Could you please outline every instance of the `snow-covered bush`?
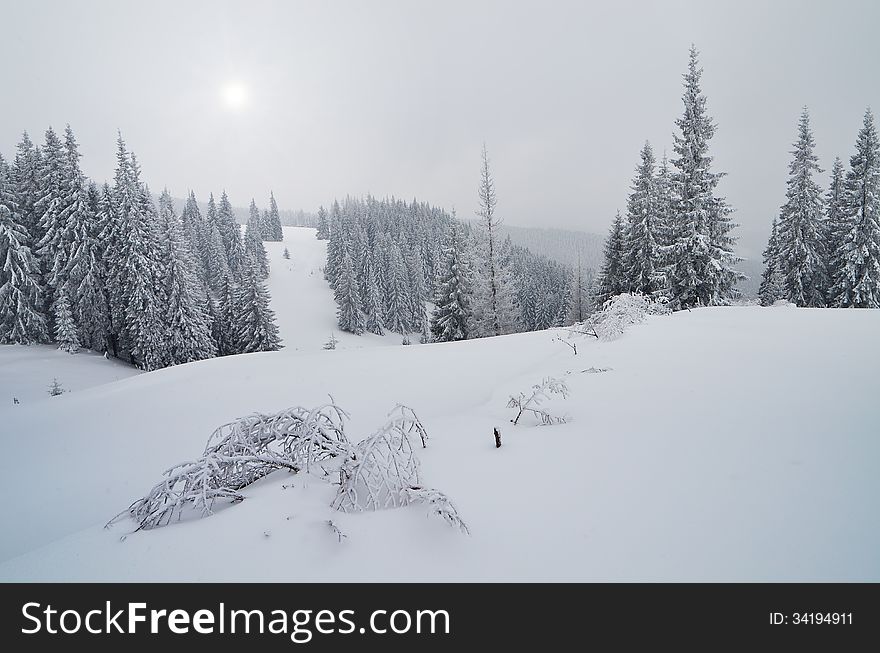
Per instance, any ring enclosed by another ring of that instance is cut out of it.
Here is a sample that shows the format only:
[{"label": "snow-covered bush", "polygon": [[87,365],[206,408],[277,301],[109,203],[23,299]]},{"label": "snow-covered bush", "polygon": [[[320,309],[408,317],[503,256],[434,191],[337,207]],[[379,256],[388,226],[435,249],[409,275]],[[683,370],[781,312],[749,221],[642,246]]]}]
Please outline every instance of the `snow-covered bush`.
[{"label": "snow-covered bush", "polygon": [[511,396],[507,407],[517,409],[517,414],[511,421],[515,426],[525,411],[534,415],[544,425],[559,424],[564,423],[568,420],[563,416],[554,415],[539,407],[554,394],[566,398],[570,392],[564,380],[551,377],[546,377],[541,383],[533,385],[530,392],[526,393],[522,392],[515,396]]},{"label": "snow-covered bush", "polygon": [[575,325],[571,328],[574,332],[593,336],[604,341],[614,340],[620,337],[630,326],[642,323],[648,315],[664,315],[671,312],[665,297],[655,298],[636,293],[623,293],[614,296],[605,302],[602,309],[586,321]]},{"label": "snow-covered bush", "polygon": [[165,478],[113,520],[129,514],[138,524],[138,530],[162,526],[192,510],[203,516],[212,514],[215,502],[224,499],[234,502],[244,500],[240,490],[276,470],[285,469],[295,472],[324,460],[347,453],[349,444],[344,432],[345,411],[331,403],[311,410],[296,407],[271,415],[251,415],[216,429],[209,439],[203,455],[197,460],[178,464],[165,472]]},{"label": "snow-covered bush", "polygon": [[409,408],[399,405],[389,414],[389,419],[384,426],[352,448],[339,470],[340,487],[332,506],[343,511],[373,510],[400,506],[408,503],[404,491],[408,488],[420,485],[418,460],[414,453],[410,437],[418,434],[423,448],[427,446],[427,433],[414,412]]},{"label": "snow-covered bush", "polygon": [[53,381],[48,390],[48,394],[51,396],[58,396],[64,393],[65,391],[63,387],[60,383],[57,378],[53,378]]},{"label": "snow-covered bush", "polygon": [[[157,528],[187,515],[204,516],[213,514],[216,501],[238,502],[244,499],[243,488],[277,470],[307,471],[322,462],[332,469],[331,459],[337,459],[340,488],[331,506],[337,510],[354,512],[422,503],[429,504],[433,513],[467,533],[467,528],[448,498],[438,490],[422,488],[419,476],[419,462],[413,451],[413,443],[427,445],[427,432],[412,409],[399,405],[390,413],[388,422],[374,434],[352,447],[343,428],[348,415],[332,402],[310,410],[298,406],[272,415],[255,414],[220,427],[210,437],[202,456],[196,460],[178,464],[166,471],[164,479],[110,522],[115,522],[128,515],[138,524],[137,530]],[[321,464],[322,480],[330,474]]]},{"label": "snow-covered bush", "polygon": [[424,449],[427,445],[427,433],[414,412],[409,408],[399,405],[389,416],[389,421],[380,429],[354,447],[339,469],[340,487],[332,506],[347,513],[399,507],[416,503],[424,503],[430,506],[429,513],[441,517],[448,523],[466,533],[468,529],[450,500],[442,491],[422,487],[420,477],[420,465],[413,448],[413,440],[416,435]]}]

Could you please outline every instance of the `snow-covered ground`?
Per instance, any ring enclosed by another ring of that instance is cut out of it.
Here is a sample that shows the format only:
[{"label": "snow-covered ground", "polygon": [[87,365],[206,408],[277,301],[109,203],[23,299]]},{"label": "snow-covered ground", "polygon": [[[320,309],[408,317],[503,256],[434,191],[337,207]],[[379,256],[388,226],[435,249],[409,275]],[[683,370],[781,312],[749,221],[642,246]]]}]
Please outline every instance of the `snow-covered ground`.
[{"label": "snow-covered ground", "polygon": [[[73,355],[60,351],[53,345],[22,346],[14,345],[0,345],[0,421],[8,410],[17,409],[14,399],[22,403],[42,402],[57,399],[48,394],[55,378],[64,392],[76,392],[83,389],[120,380],[139,373],[136,369],[116,359],[105,359],[102,355],[84,351]],[[4,431],[0,422],[0,432]]]},{"label": "snow-covered ground", "polygon": [[[330,323],[313,329],[301,348],[216,359],[137,376],[33,404],[24,403],[4,416],[0,473],[1,579],[10,580],[823,580],[880,580],[880,473],[880,405],[875,373],[880,367],[880,311],[733,307],[705,309],[652,318],[610,343],[581,338],[577,355],[553,338],[565,332],[540,332],[458,343],[321,351]],[[105,522],[150,488],[170,465],[199,455],[212,428],[241,415],[323,403],[329,393],[352,414],[348,435],[354,440],[369,434],[398,401],[415,408],[431,435],[428,448],[420,451],[424,483],[448,493],[471,530],[463,535],[418,507],[345,515],[328,507],[336,488],[318,477],[277,473],[246,489],[247,500],[203,519],[132,534],[130,521],[103,528]],[[565,376],[573,394],[555,407],[570,416],[568,424],[540,428],[526,417],[514,428],[506,399],[548,375]],[[310,329],[308,313],[330,296],[317,290],[319,259],[292,262],[313,270],[285,305],[278,288],[272,288],[280,321]],[[492,426],[502,427],[503,448],[494,448]],[[348,536],[340,542],[325,522],[331,519]]]}]

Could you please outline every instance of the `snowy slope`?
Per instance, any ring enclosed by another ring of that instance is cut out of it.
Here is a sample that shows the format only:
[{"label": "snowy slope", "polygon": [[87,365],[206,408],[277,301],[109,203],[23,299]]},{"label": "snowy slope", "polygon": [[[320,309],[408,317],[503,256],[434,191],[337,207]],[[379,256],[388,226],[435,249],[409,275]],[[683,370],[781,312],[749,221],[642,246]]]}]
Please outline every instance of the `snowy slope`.
[{"label": "snowy slope", "polygon": [[12,345],[0,345],[0,415],[15,406],[13,398],[26,403],[56,399],[47,393],[55,378],[66,392],[76,392],[83,389],[120,380],[139,373],[136,369],[116,359],[106,359],[101,355],[90,352],[79,352],[74,355],[59,351],[55,346],[47,345],[26,346]]},{"label": "snowy slope", "polygon": [[[381,345],[400,345],[401,337],[397,335],[380,336],[365,334],[361,337],[339,331],[336,322],[336,305],[333,299],[333,293],[323,276],[327,242],[315,239],[316,229],[303,227],[283,227],[284,242],[264,242],[270,264],[268,286],[279,329],[285,348],[300,351],[320,351],[333,333],[339,341],[337,349],[360,348]],[[290,254],[290,259],[284,259],[282,253],[286,246]]]},{"label": "snowy slope", "polygon": [[[698,310],[650,319],[612,343],[580,340],[577,357],[549,331],[460,343],[325,351],[284,351],[217,359],[142,375],[13,410],[5,422],[0,481],[2,525],[0,579],[172,580],[880,580],[880,522],[876,518],[880,488],[876,370],[880,367],[880,312],[735,307]],[[249,499],[207,518],[129,535],[126,523],[104,530],[102,524],[155,483],[168,465],[197,456],[214,426],[246,413],[322,403],[329,392],[353,415],[348,431],[353,440],[368,434],[397,401],[417,410],[432,438],[421,458],[425,483],[449,493],[470,528],[471,536],[460,535],[418,507],[354,515],[337,513],[328,507],[335,490],[321,478],[278,473],[245,490]],[[549,427],[511,426],[507,397],[548,375],[566,374],[573,395],[561,406],[571,417],[568,424]],[[348,535],[341,543],[325,524],[330,518]],[[501,425],[505,444],[495,450],[491,430]],[[603,373],[582,373],[591,367],[612,369]]]},{"label": "snowy slope", "polygon": [[[323,277],[323,267],[326,256],[326,242],[315,239],[316,229],[284,226],[284,243],[265,242],[270,262],[269,288],[281,335],[287,348],[302,351],[320,351],[333,332],[339,340],[338,349],[359,348],[380,345],[400,345],[400,336],[377,337],[371,334],[362,338],[339,332],[336,326],[335,306],[332,293]],[[61,352],[49,345],[31,347],[0,345],[0,414],[14,405],[13,396],[21,402],[49,399],[48,388],[55,377],[66,391],[73,392],[133,376],[141,372],[123,362],[84,351],[72,355]],[[285,260],[281,254],[286,246],[292,258]]]}]

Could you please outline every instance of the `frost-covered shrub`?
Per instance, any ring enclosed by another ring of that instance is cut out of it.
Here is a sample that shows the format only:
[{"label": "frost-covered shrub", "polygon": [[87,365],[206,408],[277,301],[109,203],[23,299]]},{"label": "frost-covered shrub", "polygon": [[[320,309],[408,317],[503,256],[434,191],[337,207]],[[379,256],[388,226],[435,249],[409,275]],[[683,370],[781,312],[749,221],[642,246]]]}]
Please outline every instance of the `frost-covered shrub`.
[{"label": "frost-covered shrub", "polygon": [[429,504],[433,513],[466,532],[467,528],[447,496],[437,490],[422,488],[419,476],[419,462],[413,450],[413,442],[427,446],[427,431],[410,408],[399,404],[389,415],[389,420],[379,431],[352,447],[343,430],[347,413],[332,403],[311,410],[295,407],[273,415],[252,415],[218,428],[209,439],[203,455],[196,460],[178,464],[165,472],[165,478],[140,499],[114,518],[111,523],[129,515],[138,525],[136,530],[157,528],[187,515],[206,516],[213,514],[216,501],[238,502],[244,499],[243,488],[277,470],[307,471],[321,462],[322,479],[328,476],[327,466],[333,469],[333,459],[337,460],[340,486],[332,505],[337,510],[354,512],[422,503]]},{"label": "frost-covered shrub", "polygon": [[563,416],[554,415],[539,407],[554,394],[566,399],[569,393],[568,387],[564,380],[551,377],[543,378],[541,383],[533,385],[531,390],[527,393],[520,393],[515,396],[511,396],[508,402],[508,408],[515,408],[518,412],[511,422],[516,425],[524,412],[532,413],[543,425],[559,424],[564,423],[568,420]]},{"label": "frost-covered shrub", "polygon": [[351,449],[339,470],[340,487],[332,506],[343,511],[373,510],[404,505],[408,503],[404,490],[420,485],[418,460],[414,453],[410,437],[418,434],[423,448],[427,445],[427,433],[414,412],[407,407],[399,406],[389,415],[389,420],[383,427]]},{"label": "frost-covered shrub", "polygon": [[397,507],[418,503],[427,504],[430,508],[429,513],[443,518],[447,523],[466,533],[469,531],[448,496],[436,489],[422,487],[420,477],[420,465],[413,448],[413,440],[416,436],[424,449],[427,445],[427,433],[412,409],[399,405],[389,416],[389,421],[375,433],[354,447],[340,468],[340,488],[332,505],[336,509],[347,512],[357,512]]},{"label": "frost-covered shrub", "polygon": [[165,478],[112,521],[127,514],[138,523],[138,529],[149,529],[164,525],[190,511],[206,516],[212,514],[216,500],[242,501],[241,489],[279,469],[286,469],[295,472],[327,459],[347,453],[349,444],[344,432],[344,424],[347,414],[334,404],[330,404],[309,410],[296,407],[271,415],[255,414],[222,426],[211,435],[202,456],[196,460],[176,465],[165,472]]},{"label": "frost-covered shrub", "polygon": [[653,298],[640,294],[622,293],[611,298],[604,303],[602,310],[593,315],[590,319],[573,327],[576,332],[591,335],[601,340],[606,341],[614,340],[620,337],[630,326],[642,323],[648,315],[664,315],[671,312],[665,297]]}]

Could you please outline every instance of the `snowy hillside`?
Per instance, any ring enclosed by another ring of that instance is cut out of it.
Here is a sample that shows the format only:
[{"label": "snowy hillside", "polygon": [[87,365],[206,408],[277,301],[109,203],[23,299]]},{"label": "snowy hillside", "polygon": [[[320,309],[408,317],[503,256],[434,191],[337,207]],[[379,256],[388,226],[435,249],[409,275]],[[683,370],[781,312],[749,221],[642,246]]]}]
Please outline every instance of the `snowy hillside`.
[{"label": "snowy hillside", "polygon": [[[315,239],[315,230],[310,228],[284,227],[284,242],[264,242],[271,266],[268,284],[281,336],[286,348],[302,351],[319,351],[334,333],[339,342],[339,349],[401,344],[398,336],[379,337],[369,334],[359,338],[339,331],[336,327],[335,305],[331,291],[323,277],[322,270],[326,256],[326,242]],[[119,360],[83,351],[73,355],[58,351],[55,346],[30,346],[0,345],[0,415],[13,405],[13,398],[26,402],[49,399],[48,389],[56,377],[64,392],[73,392],[126,378],[141,372]],[[281,254],[286,246],[292,258],[286,260]]]},{"label": "snowy hillside", "polygon": [[22,346],[18,345],[0,345],[0,416],[15,405],[14,400],[24,403],[53,399],[48,392],[55,378],[63,392],[76,392],[83,389],[120,380],[139,373],[136,369],[116,359],[105,359],[103,355],[83,351],[73,355],[60,351],[53,345]]},{"label": "snowy hillside", "polygon": [[[2,537],[0,579],[173,580],[880,580],[880,523],[877,519],[880,405],[873,376],[880,365],[880,312],[746,307],[701,309],[651,319],[612,342],[579,339],[577,355],[553,338],[566,332],[538,332],[456,343],[324,351],[319,346],[330,327],[330,303],[324,324],[301,339],[302,348],[208,360],[153,372],[21,407],[4,415],[0,477]],[[425,484],[448,493],[471,530],[468,537],[416,507],[359,514],[341,514],[328,507],[336,489],[319,475],[277,473],[244,490],[248,499],[207,518],[131,534],[131,521],[102,528],[111,517],[149,489],[170,465],[199,456],[212,429],[243,414],[324,403],[329,392],[350,413],[349,438],[368,435],[398,401],[416,409],[432,439],[419,453]],[[569,415],[568,424],[539,427],[526,417],[514,428],[507,399],[549,375],[566,377],[572,396],[550,408]],[[285,339],[306,332],[305,307],[319,305],[319,258],[302,255],[290,264],[302,273],[287,303],[271,288]],[[288,230],[292,256],[306,231]],[[502,427],[503,447],[494,448],[492,426]],[[331,519],[347,537],[340,539],[326,524]]]}]

